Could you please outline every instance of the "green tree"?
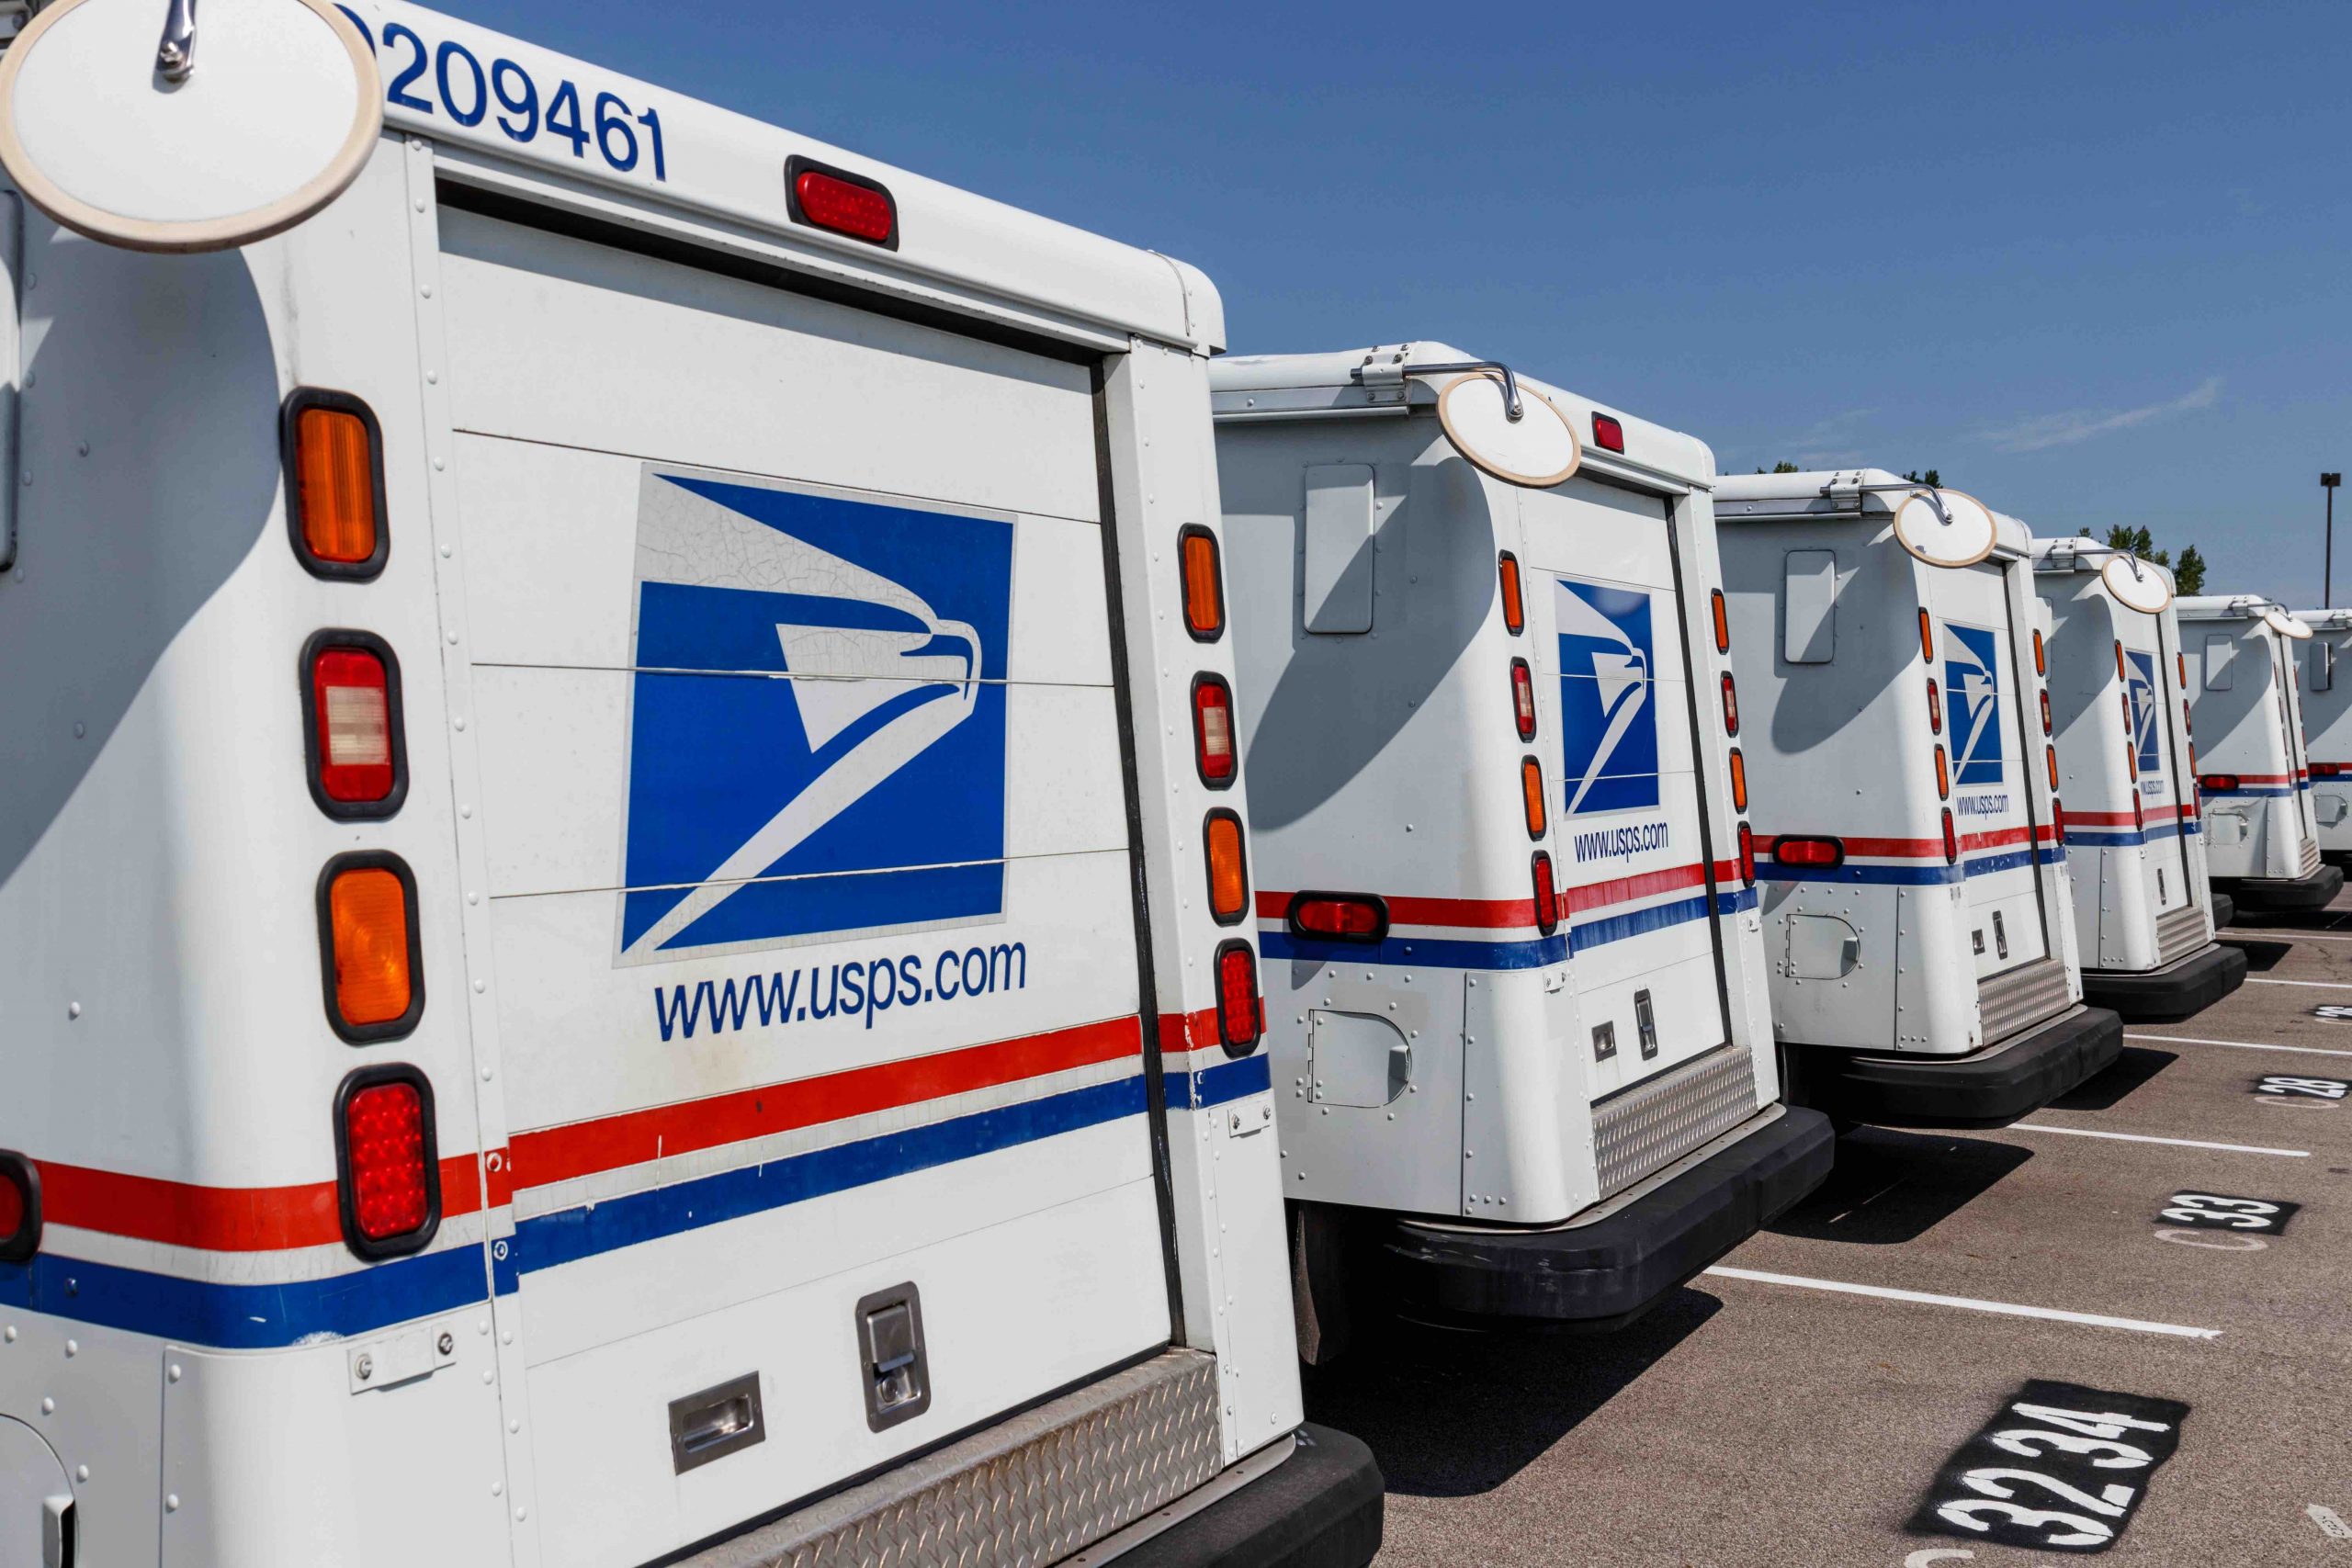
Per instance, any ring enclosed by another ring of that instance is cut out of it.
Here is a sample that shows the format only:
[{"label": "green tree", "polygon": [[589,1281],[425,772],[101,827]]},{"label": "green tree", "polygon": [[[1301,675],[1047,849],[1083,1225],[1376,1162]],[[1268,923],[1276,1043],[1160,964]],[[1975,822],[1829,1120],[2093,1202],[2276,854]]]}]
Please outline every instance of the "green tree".
[{"label": "green tree", "polygon": [[[1784,459],[1777,462],[1769,472],[1774,474],[1796,473],[1802,471],[1798,465]],[[1757,474],[1766,474],[1768,470],[1760,467],[1756,469]]]},{"label": "green tree", "polygon": [[1905,478],[1911,482],[1923,484],[1930,488],[1941,488],[1940,471],[1930,467],[1922,473],[1917,469],[1905,473]]},{"label": "green tree", "polygon": [[2203,588],[2207,563],[2197,547],[2190,544],[2182,550],[2177,565],[2174,569],[2177,591],[2183,595],[2195,595],[2200,593]]}]

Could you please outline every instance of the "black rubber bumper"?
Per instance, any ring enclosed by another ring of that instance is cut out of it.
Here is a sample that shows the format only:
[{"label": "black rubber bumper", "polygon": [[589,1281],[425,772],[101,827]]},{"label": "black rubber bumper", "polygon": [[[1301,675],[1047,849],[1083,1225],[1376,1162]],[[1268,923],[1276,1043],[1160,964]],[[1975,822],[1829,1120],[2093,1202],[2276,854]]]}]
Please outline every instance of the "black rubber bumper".
[{"label": "black rubber bumper", "polygon": [[2084,970],[2081,975],[2085,1002],[2112,1010],[2127,1021],[2153,1022],[2177,1021],[2193,1016],[2243,986],[2249,964],[2243,950],[2215,944],[2159,969],[2141,972]]},{"label": "black rubber bumper", "polygon": [[1790,1099],[1849,1120],[1883,1125],[1935,1127],[1996,1127],[2007,1124],[2096,1075],[2116,1061],[2121,1048],[2122,1021],[2111,1010],[2087,1007],[2073,1009],[2040,1027],[1969,1055],[1955,1057],[1881,1057],[1815,1046],[1793,1045],[1788,1049]]},{"label": "black rubber bumper", "polygon": [[2211,916],[2214,929],[2217,932],[2234,925],[2236,908],[2234,900],[2228,896],[2216,891],[2211,893]]},{"label": "black rubber bumper", "polygon": [[1383,1241],[1384,1263],[1401,1311],[1409,1317],[1498,1326],[1514,1321],[1602,1332],[1629,1323],[1818,1186],[1827,1175],[1834,1158],[1835,1133],[1826,1117],[1791,1107],[1778,1117],[1598,1221],[1539,1229],[1464,1226],[1399,1220]]},{"label": "black rubber bumper", "polygon": [[2257,877],[2213,879],[2216,891],[2233,897],[2238,907],[2256,911],[2307,912],[2327,907],[2343,888],[2346,874],[2342,867],[2324,863],[2319,869],[2304,877]]},{"label": "black rubber bumper", "polygon": [[1299,1428],[1296,1450],[1272,1471],[1118,1557],[1120,1568],[1364,1568],[1381,1546],[1385,1483],[1370,1449],[1353,1437],[1311,1424]]}]

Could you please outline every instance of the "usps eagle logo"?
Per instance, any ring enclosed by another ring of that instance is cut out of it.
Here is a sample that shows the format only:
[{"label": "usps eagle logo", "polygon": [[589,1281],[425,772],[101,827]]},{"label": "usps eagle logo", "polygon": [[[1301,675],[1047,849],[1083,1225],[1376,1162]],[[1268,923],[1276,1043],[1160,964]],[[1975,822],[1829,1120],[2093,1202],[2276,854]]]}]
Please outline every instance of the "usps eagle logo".
[{"label": "usps eagle logo", "polygon": [[2004,781],[2004,753],[1999,714],[1999,637],[1990,629],[1947,623],[1946,682],[1956,785],[1999,784]]},{"label": "usps eagle logo", "polygon": [[2127,683],[2139,772],[2143,779],[2158,776],[2160,764],[2155,658],[2152,653],[2131,651],[2127,656],[2129,679]]},{"label": "usps eagle logo", "polygon": [[1006,753],[1005,667],[1013,535],[1010,518],[937,511],[648,465],[641,472],[618,961],[628,964],[989,920],[1002,915]]},{"label": "usps eagle logo", "polygon": [[1565,809],[1569,816],[1657,807],[1660,799],[1652,604],[1647,593],[1555,578],[1555,618],[1559,653]]}]

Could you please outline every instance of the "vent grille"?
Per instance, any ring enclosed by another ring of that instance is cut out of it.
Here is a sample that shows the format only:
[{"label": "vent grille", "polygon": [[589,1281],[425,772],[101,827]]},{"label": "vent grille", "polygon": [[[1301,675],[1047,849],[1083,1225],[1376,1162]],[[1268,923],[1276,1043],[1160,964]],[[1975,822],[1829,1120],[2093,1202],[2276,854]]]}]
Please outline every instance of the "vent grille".
[{"label": "vent grille", "polygon": [[2071,1000],[2065,966],[2056,959],[2043,958],[1979,981],[1979,998],[1984,1043],[1988,1047],[2068,1008]]},{"label": "vent grille", "polygon": [[1222,1471],[1217,1362],[1197,1350],[1171,1350],[687,1560],[677,1568],[1038,1568],[1062,1560],[1212,1480]]},{"label": "vent grille", "polygon": [[2322,860],[2322,852],[2314,840],[2304,840],[2299,875],[2308,876],[2319,871]]},{"label": "vent grille", "polygon": [[2202,948],[2206,943],[2207,920],[2204,911],[2190,904],[2159,915],[2156,923],[2158,955],[2157,967],[2164,967]]},{"label": "vent grille", "polygon": [[1702,1056],[1594,1105],[1594,1134],[1600,1197],[1604,1199],[1630,1186],[1754,1115],[1758,1108],[1753,1061],[1748,1054],[1726,1043]]}]

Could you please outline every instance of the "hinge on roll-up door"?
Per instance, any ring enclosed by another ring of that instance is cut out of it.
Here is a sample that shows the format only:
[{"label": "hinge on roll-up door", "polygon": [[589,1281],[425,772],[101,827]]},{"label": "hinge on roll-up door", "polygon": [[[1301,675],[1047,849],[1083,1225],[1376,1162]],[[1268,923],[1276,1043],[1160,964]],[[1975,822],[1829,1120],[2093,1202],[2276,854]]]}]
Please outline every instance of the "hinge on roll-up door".
[{"label": "hinge on roll-up door", "polygon": [[1861,512],[1865,489],[1862,472],[1859,471],[1834,471],[1819,493],[1832,502],[1834,511],[1841,513],[1857,513]]}]

